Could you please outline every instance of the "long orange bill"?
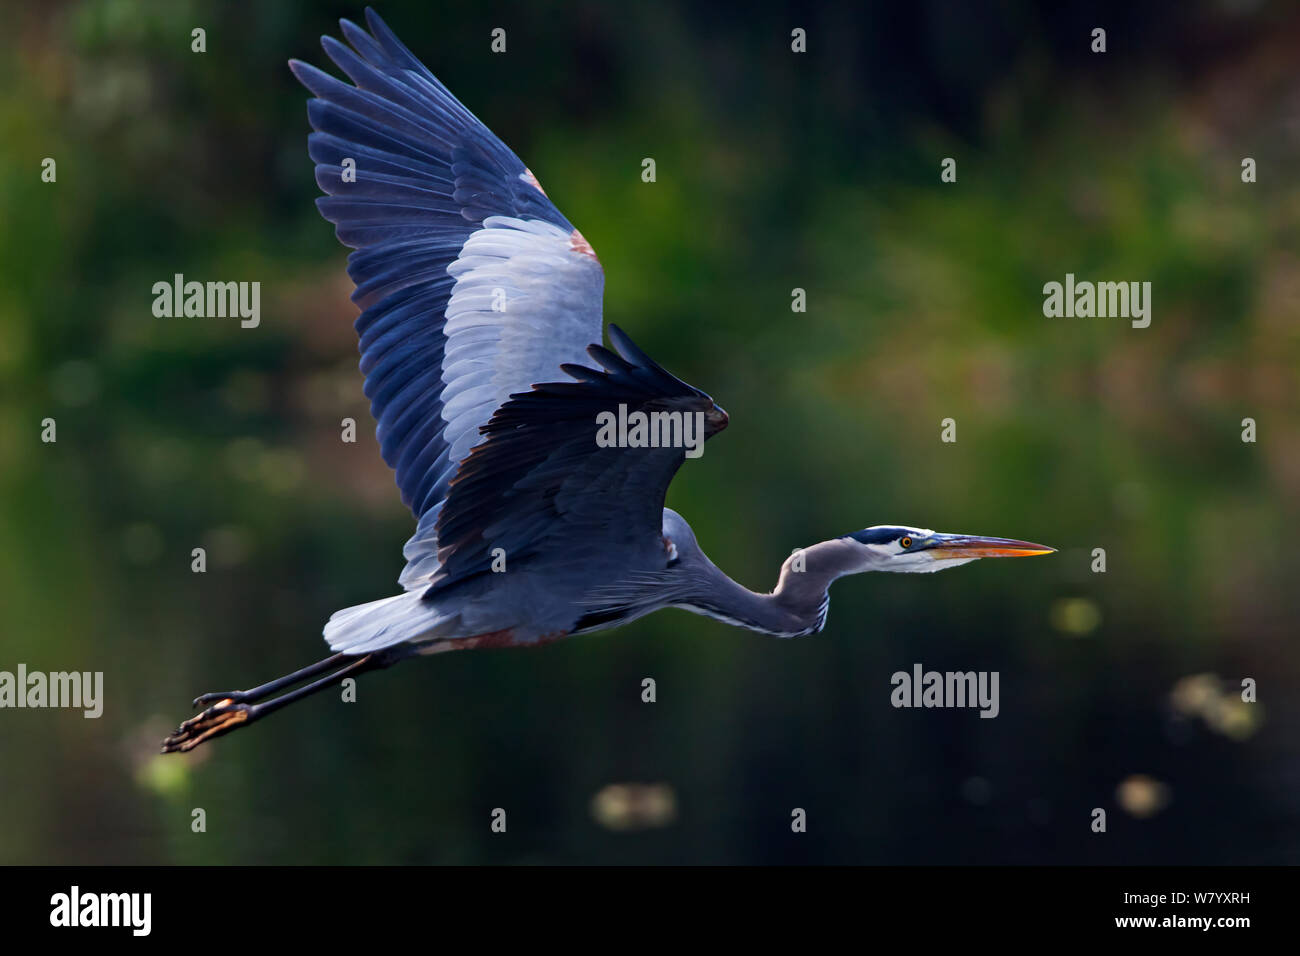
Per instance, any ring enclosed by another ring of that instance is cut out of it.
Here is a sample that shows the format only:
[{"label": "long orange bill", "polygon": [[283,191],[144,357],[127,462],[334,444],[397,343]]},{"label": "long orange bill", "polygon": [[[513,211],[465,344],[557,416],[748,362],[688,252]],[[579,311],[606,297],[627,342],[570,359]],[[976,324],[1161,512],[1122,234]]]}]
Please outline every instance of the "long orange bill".
[{"label": "long orange bill", "polygon": [[1053,553],[1056,549],[1040,544],[1007,538],[938,534],[926,548],[933,553],[936,559],[960,559],[1031,556]]}]

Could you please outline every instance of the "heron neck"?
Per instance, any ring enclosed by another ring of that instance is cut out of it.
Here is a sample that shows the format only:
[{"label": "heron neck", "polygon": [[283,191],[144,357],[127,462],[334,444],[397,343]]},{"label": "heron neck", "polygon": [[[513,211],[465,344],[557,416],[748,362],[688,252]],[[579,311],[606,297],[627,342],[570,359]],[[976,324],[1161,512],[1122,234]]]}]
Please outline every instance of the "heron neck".
[{"label": "heron neck", "polygon": [[710,562],[707,582],[696,597],[684,605],[689,609],[752,630],[784,637],[802,636],[820,631],[825,622],[829,599],[828,588],[835,579],[854,570],[855,554],[836,540],[803,548],[784,563],[776,589],[766,594],[753,592],[732,579]]}]

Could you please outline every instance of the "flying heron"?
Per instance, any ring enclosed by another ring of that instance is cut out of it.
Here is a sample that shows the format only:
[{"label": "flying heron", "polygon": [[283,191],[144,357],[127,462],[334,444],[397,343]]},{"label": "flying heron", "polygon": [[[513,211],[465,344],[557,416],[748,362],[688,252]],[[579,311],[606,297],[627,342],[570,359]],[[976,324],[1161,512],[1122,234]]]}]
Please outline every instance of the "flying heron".
[{"label": "flying heron", "polygon": [[[591,245],[551,202],[533,173],[441,84],[372,10],[365,11],[370,33],[344,19],[340,27],[351,48],[326,35],[321,44],[354,86],[300,61],[289,61],[294,76],[311,92],[309,151],[323,196],[316,203],[350,253],[362,370],[382,453],[418,526],[404,547],[403,594],[337,611],[323,628],[331,657],[249,690],[203,694],[193,704],[204,709],[163,742],[163,752],[187,751],[355,675],[416,656],[469,648],[530,646],[621,625],[662,608],[677,607],[764,634],[793,638],[819,632],[826,622],[830,584],[842,576],[871,571],[922,573],[952,568],[979,558],[1042,555],[1055,549],[1019,540],[943,533],[897,525],[871,527],[797,550],[784,562],[774,591],[756,594],[734,581],[708,560],[684,517],[664,506],[668,484],[689,453],[689,423],[697,424],[699,443],[726,427],[729,417],[707,394],[666,372],[611,323],[611,350],[601,345],[603,269]],[[617,412],[625,421],[635,413],[668,415],[667,441],[598,441],[598,423]]]}]

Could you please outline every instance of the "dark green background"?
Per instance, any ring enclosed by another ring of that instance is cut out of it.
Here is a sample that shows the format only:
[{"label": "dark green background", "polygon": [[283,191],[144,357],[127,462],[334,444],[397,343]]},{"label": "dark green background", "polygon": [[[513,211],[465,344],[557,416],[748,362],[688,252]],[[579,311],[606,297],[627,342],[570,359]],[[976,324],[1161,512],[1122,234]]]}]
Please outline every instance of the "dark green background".
[{"label": "dark green background", "polygon": [[[0,710],[0,863],[486,862],[1297,862],[1300,858],[1296,529],[1300,498],[1299,11],[1286,2],[898,4],[383,3],[380,11],[413,51],[523,158],[599,252],[607,273],[606,312],[665,365],[718,398],[732,427],[682,470],[669,495],[718,565],[752,588],[768,588],[791,548],[881,522],[1030,538],[1062,549],[1049,559],[981,563],[942,575],[859,577],[836,585],[827,629],[815,638],[779,642],[676,611],[542,649],[451,654],[363,678],[355,705],[325,695],[187,757],[155,755],[196,692],[251,685],[324,656],[319,627],[336,608],[392,594],[411,522],[378,455],[357,369],[344,251],[315,211],[304,94],[284,66],[294,56],[325,65],[316,38],[360,5],[92,0],[4,5],[0,85],[0,669],[103,670],[106,712]],[[1000,671],[1002,715],[892,709],[888,676],[914,665]],[[1153,323],[1043,317],[1042,286],[1067,274],[1153,283]],[[262,322],[153,318],[151,285],[174,275],[262,283]],[[676,818],[640,833],[610,830],[592,815],[593,795],[619,782],[665,783],[676,796]],[[1168,804],[1146,818],[1125,810],[1121,784],[1136,774],[1156,780]],[[1236,699],[1242,677],[1258,680],[1259,704]],[[344,416],[361,423],[356,445],[338,441]],[[1093,26],[1108,29],[1108,53],[1088,51]],[[491,808],[508,810],[508,833],[489,833]],[[790,833],[791,807],[808,810],[808,833]],[[208,548],[209,572],[190,573],[193,547]],[[1108,833],[1090,832],[1091,808],[1109,810]],[[1242,157],[1258,160],[1259,183],[1240,182]],[[944,156],[957,158],[958,183],[938,181]],[[790,52],[791,28],[808,30],[808,53]],[[58,443],[40,442],[42,418],[57,418]],[[939,442],[942,418],[958,420],[958,442]],[[640,702],[642,678],[657,679],[658,703]],[[193,27],[207,29],[207,53],[189,52]],[[57,159],[57,184],[39,181],[45,156]],[[507,54],[488,50],[496,26],[507,29]],[[1089,572],[1094,547],[1107,549],[1106,574]],[[1258,443],[1239,440],[1245,416],[1258,421]],[[790,312],[792,288],[807,290],[807,313]],[[193,807],[206,809],[207,833],[190,832]],[[642,158],[656,159],[658,182],[641,182]]]}]

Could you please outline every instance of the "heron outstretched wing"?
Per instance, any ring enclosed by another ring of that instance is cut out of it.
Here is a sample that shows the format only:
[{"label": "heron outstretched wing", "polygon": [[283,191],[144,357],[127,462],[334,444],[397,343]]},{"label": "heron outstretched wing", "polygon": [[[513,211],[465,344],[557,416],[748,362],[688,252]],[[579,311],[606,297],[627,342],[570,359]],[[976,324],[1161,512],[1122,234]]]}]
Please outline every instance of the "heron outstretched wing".
[{"label": "heron outstretched wing", "polygon": [[363,371],[383,457],[394,470],[402,498],[420,522],[405,550],[409,563],[400,580],[408,588],[419,587],[437,564],[436,524],[453,476],[482,436],[480,430],[511,395],[556,378],[560,364],[582,362],[587,345],[601,341],[603,271],[590,246],[556,208],[521,161],[441,85],[371,10],[365,11],[370,33],[345,20],[340,29],[352,48],[323,36],[324,50],[355,85],[350,85],[302,62],[290,61],[295,76],[317,97],[309,102],[309,150],[323,192],[318,207],[351,252],[348,269],[356,286],[353,298],[363,310],[357,322]]}]

